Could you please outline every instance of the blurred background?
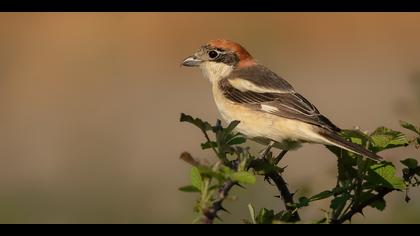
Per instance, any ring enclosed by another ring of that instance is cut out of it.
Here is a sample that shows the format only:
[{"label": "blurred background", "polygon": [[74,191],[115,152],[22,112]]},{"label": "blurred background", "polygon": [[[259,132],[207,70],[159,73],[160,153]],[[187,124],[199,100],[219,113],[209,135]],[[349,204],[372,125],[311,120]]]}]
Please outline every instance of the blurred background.
[{"label": "blurred background", "polygon": [[[180,68],[180,62],[209,40],[216,38],[227,38],[241,43],[260,62],[288,80],[297,90],[316,105],[320,111],[342,128],[358,127],[371,131],[382,125],[402,131],[397,120],[406,120],[420,125],[420,14],[412,13],[157,13],[0,13],[0,223],[191,223],[194,216],[192,210],[197,195],[179,192],[177,188],[189,183],[189,165],[178,159],[181,151],[189,151],[195,157],[212,161],[211,151],[201,151],[202,134],[193,126],[179,122],[180,112],[200,117],[213,123],[220,117],[213,102],[209,83],[197,68]],[[335,186],[336,158],[321,145],[306,145],[299,150],[289,153],[282,163],[288,166],[285,175],[291,188],[300,194],[313,193]],[[369,208],[363,216],[355,216],[353,223],[420,223],[420,190],[415,188],[409,192],[412,202],[404,203],[404,193],[394,193],[386,198],[389,202],[384,213]],[[247,190],[238,189],[233,192],[238,198],[225,204],[233,215],[222,214],[225,223],[241,223],[241,219],[248,218],[247,203],[252,202],[256,208],[266,207],[280,210],[284,205],[275,197],[276,190],[259,179],[258,183]],[[382,153],[385,158],[396,162],[400,159],[420,156],[418,151],[411,147],[406,149],[392,150]],[[305,220],[321,218],[328,205],[321,203],[301,213]],[[263,147],[251,143],[255,153]]]}]

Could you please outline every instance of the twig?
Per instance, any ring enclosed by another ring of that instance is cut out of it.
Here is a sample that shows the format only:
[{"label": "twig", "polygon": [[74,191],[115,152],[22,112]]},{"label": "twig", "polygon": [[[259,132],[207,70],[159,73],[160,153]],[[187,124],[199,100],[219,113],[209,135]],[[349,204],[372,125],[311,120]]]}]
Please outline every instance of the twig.
[{"label": "twig", "polygon": [[233,186],[237,184],[237,183],[238,182],[229,180],[224,183],[222,187],[219,188],[218,195],[217,199],[213,202],[212,206],[204,210],[203,213],[204,214],[203,223],[208,224],[213,224],[215,218],[219,218],[218,216],[218,212],[222,210],[227,211],[222,205],[223,202],[226,198],[227,197],[230,190]]},{"label": "twig", "polygon": [[378,193],[369,199],[355,206],[353,206],[349,212],[343,215],[336,220],[331,220],[330,224],[341,224],[348,220],[351,220],[352,216],[358,213],[362,213],[363,209],[374,202],[378,200],[380,200],[384,198],[384,196],[391,192],[395,190],[396,189],[383,188],[379,190],[378,189]]}]

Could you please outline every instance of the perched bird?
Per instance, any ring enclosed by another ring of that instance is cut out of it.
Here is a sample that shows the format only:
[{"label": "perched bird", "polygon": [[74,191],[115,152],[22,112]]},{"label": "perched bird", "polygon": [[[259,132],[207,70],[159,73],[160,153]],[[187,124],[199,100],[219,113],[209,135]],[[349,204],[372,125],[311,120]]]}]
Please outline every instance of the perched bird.
[{"label": "perched bird", "polygon": [[232,41],[223,39],[216,39],[200,47],[198,51],[183,61],[181,65],[191,67],[199,67],[205,77],[209,79],[212,85],[212,90],[215,102],[220,113],[224,120],[229,123],[235,120],[241,121],[236,130],[255,141],[267,145],[276,147],[286,151],[295,149],[301,146],[301,143],[316,143],[326,145],[332,145],[370,158],[377,161],[383,158],[357,144],[350,142],[338,135],[341,130],[327,118],[319,112],[317,108],[294,89],[287,81],[257,62],[244,47]]}]

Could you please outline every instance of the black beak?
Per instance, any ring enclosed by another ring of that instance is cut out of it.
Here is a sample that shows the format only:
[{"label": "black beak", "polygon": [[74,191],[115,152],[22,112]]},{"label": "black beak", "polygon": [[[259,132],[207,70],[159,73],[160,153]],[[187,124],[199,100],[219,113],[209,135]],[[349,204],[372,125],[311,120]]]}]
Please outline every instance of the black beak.
[{"label": "black beak", "polygon": [[187,58],[181,63],[181,65],[190,67],[199,66],[201,64],[202,60],[199,59],[195,56],[191,56]]}]

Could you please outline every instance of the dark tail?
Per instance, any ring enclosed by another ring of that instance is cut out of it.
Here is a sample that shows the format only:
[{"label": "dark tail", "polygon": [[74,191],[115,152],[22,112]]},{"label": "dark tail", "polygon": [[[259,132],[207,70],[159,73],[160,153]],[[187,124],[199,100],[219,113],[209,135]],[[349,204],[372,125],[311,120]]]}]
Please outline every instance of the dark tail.
[{"label": "dark tail", "polygon": [[329,141],[331,142],[331,144],[349,151],[368,157],[373,160],[378,161],[384,160],[383,159],[383,158],[359,145],[353,143],[334,133],[330,131],[325,130],[321,130],[320,134]]}]

